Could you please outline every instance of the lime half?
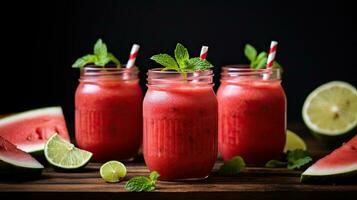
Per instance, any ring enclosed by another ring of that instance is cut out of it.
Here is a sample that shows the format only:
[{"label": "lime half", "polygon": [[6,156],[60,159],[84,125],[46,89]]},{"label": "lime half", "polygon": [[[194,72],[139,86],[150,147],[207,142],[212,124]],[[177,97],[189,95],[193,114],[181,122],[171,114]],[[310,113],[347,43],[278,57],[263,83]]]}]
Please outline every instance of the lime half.
[{"label": "lime half", "polygon": [[54,166],[63,169],[76,169],[80,168],[84,166],[88,163],[92,156],[92,153],[75,147],[74,145],[62,139],[58,134],[55,134],[49,138],[45,145],[44,151],[47,161]]},{"label": "lime half", "polygon": [[126,169],[125,165],[118,161],[109,161],[107,162],[101,166],[100,170],[100,174],[104,181],[105,180],[107,182],[112,182],[110,183],[117,182],[118,182],[123,179],[126,175]]},{"label": "lime half", "polygon": [[307,148],[306,144],[302,138],[300,137],[295,133],[289,130],[287,130],[286,135],[286,143],[284,149],[285,154],[289,149],[290,151],[298,149],[307,150]]},{"label": "lime half", "polygon": [[304,103],[302,113],[303,119],[308,128],[315,133],[323,135],[331,136],[335,136],[342,135],[349,132],[354,129],[357,125],[357,92],[356,88],[349,84],[345,82],[339,81],[333,81],[322,85],[313,91],[307,98]]}]

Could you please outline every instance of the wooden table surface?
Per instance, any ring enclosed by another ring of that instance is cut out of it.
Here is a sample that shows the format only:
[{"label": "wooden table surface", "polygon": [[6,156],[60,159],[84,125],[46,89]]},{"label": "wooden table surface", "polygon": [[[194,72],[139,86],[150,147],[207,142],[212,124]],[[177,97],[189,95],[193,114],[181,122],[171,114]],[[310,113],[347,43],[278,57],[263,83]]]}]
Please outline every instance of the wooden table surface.
[{"label": "wooden table surface", "polygon": [[[125,191],[124,186],[127,180],[134,176],[141,175],[148,175],[149,172],[140,158],[135,162],[127,163],[128,174],[125,180],[119,183],[105,183],[100,177],[99,173],[100,163],[90,163],[83,171],[72,173],[56,172],[50,168],[46,168],[40,178],[35,180],[22,182],[10,182],[0,181],[0,200],[21,197],[33,199],[81,199],[101,199],[105,200],[112,199],[169,199],[173,200],[178,199],[251,199],[297,199],[302,200],[307,197],[310,199],[316,198],[331,199],[357,199],[357,182],[346,184],[332,184],[318,185],[302,184],[299,179],[302,171],[279,168],[272,169],[259,167],[247,167],[239,176],[233,177],[222,177],[217,175],[216,171],[222,163],[222,161],[217,161],[216,165],[208,179],[200,181],[182,182],[174,182],[158,181],[157,188],[154,192],[146,193],[134,193]],[[325,155],[328,151],[324,145],[307,136],[306,140],[310,151],[315,158]],[[289,128],[298,131],[300,126],[293,127]]]}]

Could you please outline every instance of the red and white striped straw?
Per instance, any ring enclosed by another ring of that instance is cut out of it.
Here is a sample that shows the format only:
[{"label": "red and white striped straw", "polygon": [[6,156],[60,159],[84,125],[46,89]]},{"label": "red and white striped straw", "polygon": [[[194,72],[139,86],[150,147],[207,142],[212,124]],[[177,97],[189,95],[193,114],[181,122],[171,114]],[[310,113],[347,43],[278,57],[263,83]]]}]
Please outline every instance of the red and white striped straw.
[{"label": "red and white striped straw", "polygon": [[204,60],[206,59],[208,52],[208,46],[202,46],[200,56],[201,59]]},{"label": "red and white striped straw", "polygon": [[271,41],[271,43],[268,57],[267,62],[266,68],[269,69],[270,69],[274,66],[273,65],[275,58],[277,47],[278,42],[274,41]]},{"label": "red and white striped straw", "polygon": [[134,66],[135,62],[140,46],[137,44],[133,44],[130,54],[126,67],[127,68],[132,68]]}]

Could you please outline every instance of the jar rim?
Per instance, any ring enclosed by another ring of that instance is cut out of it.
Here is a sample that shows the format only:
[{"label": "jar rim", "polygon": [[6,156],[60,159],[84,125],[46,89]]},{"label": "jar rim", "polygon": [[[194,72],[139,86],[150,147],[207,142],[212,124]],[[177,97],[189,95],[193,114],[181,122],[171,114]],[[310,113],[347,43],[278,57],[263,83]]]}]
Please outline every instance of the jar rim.
[{"label": "jar rim", "polygon": [[231,78],[244,77],[255,77],[255,79],[272,80],[280,80],[282,71],[280,68],[275,68],[269,69],[265,68],[259,69],[253,69],[248,66],[250,65],[237,64],[234,64],[230,65],[226,65],[222,67],[221,76],[223,81],[224,80]]},{"label": "jar rim", "polygon": [[202,70],[182,72],[175,71],[161,70],[165,68],[153,68],[148,70],[147,75],[148,86],[159,85],[163,85],[161,86],[176,84],[182,85],[182,84],[186,85],[190,84],[198,86],[201,85],[213,85],[213,70],[207,69],[209,70]]}]

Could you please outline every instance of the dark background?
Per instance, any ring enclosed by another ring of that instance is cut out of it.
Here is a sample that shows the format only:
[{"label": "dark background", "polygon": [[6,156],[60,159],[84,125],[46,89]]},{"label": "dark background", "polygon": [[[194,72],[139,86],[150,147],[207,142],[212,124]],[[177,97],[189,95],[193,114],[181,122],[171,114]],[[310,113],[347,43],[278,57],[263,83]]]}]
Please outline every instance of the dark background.
[{"label": "dark background", "polygon": [[146,69],[158,66],[149,57],[160,52],[172,53],[177,42],[183,43],[193,56],[198,56],[202,45],[209,45],[208,60],[215,64],[216,86],[218,86],[220,67],[229,64],[237,64],[248,63],[243,54],[243,48],[246,43],[251,43],[260,51],[267,51],[271,40],[279,41],[277,60],[284,66],[283,83],[288,99],[288,121],[301,121],[301,108],[305,98],[312,90],[321,84],[333,80],[343,80],[357,86],[355,44],[356,46],[356,15],[351,4],[343,1],[324,1],[320,2],[300,1],[170,1],[149,0],[143,1],[118,0],[78,1],[59,1],[27,2],[13,1],[1,6],[2,45],[0,90],[1,94],[0,114],[53,105],[62,105],[70,126],[73,122],[74,94],[78,81],[79,71],[70,67],[76,58],[92,52],[92,46],[98,38],[102,38],[108,45],[110,51],[116,55],[122,63],[126,62],[132,44],[137,43],[141,45],[137,63],[141,70],[141,81],[144,90]]}]

